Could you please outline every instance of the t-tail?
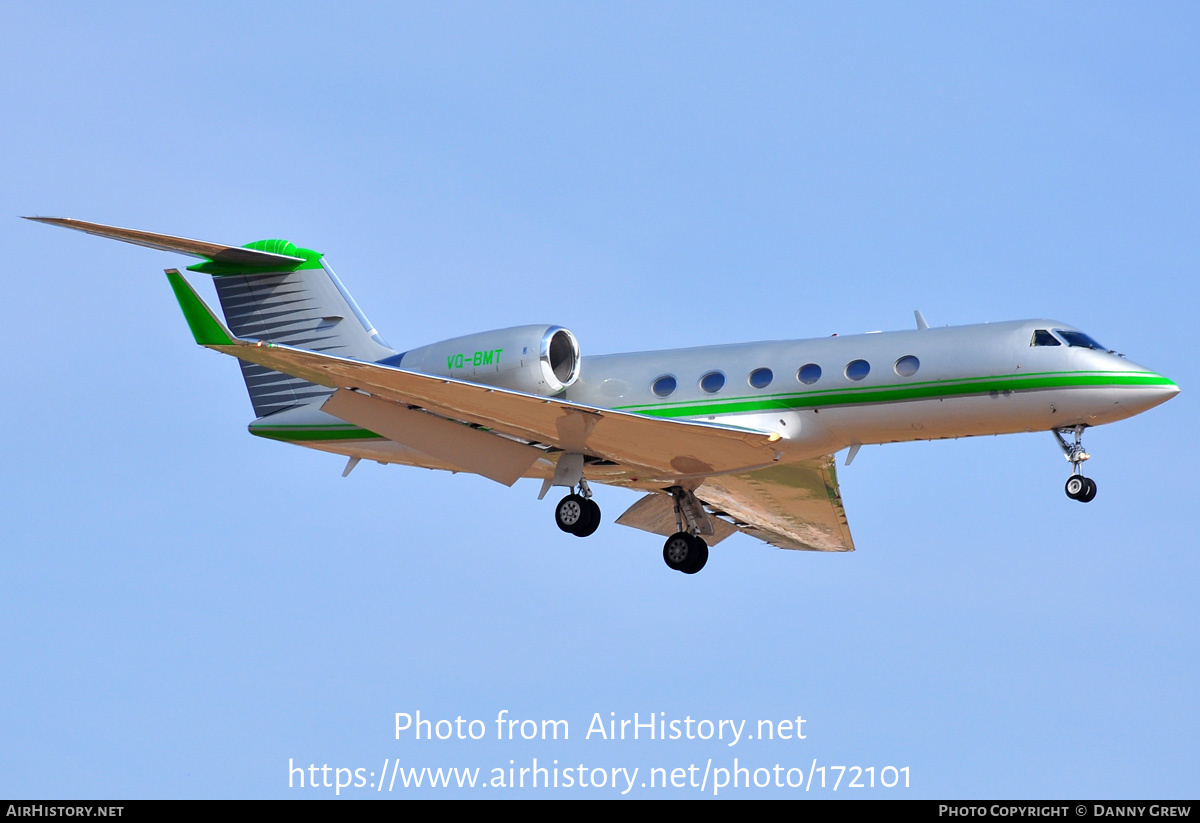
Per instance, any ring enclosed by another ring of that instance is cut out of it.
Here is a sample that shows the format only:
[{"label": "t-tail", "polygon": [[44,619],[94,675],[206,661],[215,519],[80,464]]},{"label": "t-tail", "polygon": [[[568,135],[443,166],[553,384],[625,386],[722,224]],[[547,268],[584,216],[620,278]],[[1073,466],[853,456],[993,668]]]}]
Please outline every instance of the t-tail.
[{"label": "t-tail", "polygon": [[[187,254],[204,259],[187,270],[212,275],[228,328],[238,338],[260,340],[372,362],[397,354],[381,338],[320,253],[297,246],[287,240],[264,240],[236,247],[64,218],[30,217],[36,221],[148,247]],[[325,399],[333,390],[255,364],[239,361],[255,414],[260,417]]]}]

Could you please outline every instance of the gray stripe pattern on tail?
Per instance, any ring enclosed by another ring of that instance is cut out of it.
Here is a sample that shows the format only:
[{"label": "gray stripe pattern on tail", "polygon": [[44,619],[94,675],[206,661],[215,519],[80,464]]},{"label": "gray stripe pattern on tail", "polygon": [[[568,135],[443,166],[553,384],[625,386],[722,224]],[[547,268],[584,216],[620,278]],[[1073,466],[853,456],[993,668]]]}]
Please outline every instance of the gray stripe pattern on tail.
[{"label": "gray stripe pattern on tail", "polygon": [[[323,267],[286,272],[220,276],[213,278],[228,327],[238,337],[275,343],[374,362],[394,354],[393,350],[381,344],[358,308],[335,280],[332,272]],[[333,390],[256,365],[239,361],[256,416],[260,417],[325,398]]]}]

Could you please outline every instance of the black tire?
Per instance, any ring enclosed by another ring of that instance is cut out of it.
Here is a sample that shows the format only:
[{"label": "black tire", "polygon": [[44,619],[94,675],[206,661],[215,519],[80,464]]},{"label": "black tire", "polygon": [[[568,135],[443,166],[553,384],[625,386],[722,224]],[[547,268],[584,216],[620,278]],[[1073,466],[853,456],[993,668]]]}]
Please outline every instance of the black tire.
[{"label": "black tire", "polygon": [[1088,488],[1088,479],[1080,475],[1073,475],[1066,481],[1065,488],[1065,492],[1068,497],[1074,500],[1080,500]]},{"label": "black tire", "polygon": [[1086,488],[1082,495],[1077,499],[1081,502],[1085,503],[1090,502],[1095,498],[1097,491],[1096,483],[1091,478],[1084,478],[1086,482]]},{"label": "black tire", "polygon": [[581,522],[586,526],[590,518],[586,499],[576,494],[570,494],[562,499],[557,505],[555,511],[555,522],[561,530],[568,533],[575,534]]},{"label": "black tire", "polygon": [[663,558],[668,567],[677,571],[682,571],[689,562],[693,560],[696,549],[693,545],[691,536],[683,532],[677,532],[669,537],[664,545]]},{"label": "black tire", "polygon": [[599,506],[592,499],[585,499],[585,506],[586,522],[582,518],[572,533],[578,537],[587,537],[594,533],[600,525],[601,519],[601,512]]},{"label": "black tire", "polygon": [[709,555],[709,549],[707,543],[701,538],[692,536],[694,550],[694,555],[686,566],[679,570],[687,574],[694,574],[703,569],[707,562]]}]

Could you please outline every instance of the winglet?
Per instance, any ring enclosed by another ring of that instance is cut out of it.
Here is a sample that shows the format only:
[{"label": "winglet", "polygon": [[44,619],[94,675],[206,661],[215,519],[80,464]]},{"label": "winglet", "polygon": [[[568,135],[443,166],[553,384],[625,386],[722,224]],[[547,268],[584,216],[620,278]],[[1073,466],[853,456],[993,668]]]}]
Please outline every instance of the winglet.
[{"label": "winglet", "polygon": [[229,346],[235,343],[231,335],[177,269],[167,269],[166,274],[197,344],[204,346]]}]

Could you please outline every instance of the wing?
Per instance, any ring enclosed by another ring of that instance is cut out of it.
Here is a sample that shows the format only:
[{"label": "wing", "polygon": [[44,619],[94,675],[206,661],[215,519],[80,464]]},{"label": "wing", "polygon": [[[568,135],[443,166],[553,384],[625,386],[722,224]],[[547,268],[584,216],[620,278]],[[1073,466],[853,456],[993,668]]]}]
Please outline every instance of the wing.
[{"label": "wing", "polygon": [[[705,478],[692,494],[705,505],[706,512],[692,512],[701,525],[701,533],[710,545],[714,545],[738,530],[780,548],[800,550],[846,552],[854,550],[838,487],[833,456],[775,465],[761,469]],[[678,530],[673,498],[663,493],[649,493],[639,500],[616,520],[619,524],[666,536]]]},{"label": "wing", "polygon": [[694,491],[695,496],[710,506],[718,516],[724,514],[731,518],[740,530],[780,548],[801,550],[847,552],[854,549],[838,486],[834,459],[831,455],[806,461],[776,465],[752,471],[708,478]]},{"label": "wing", "polygon": [[[438,439],[439,432],[464,431],[463,422],[476,428],[474,442],[462,443],[456,452],[466,459],[471,452],[494,445],[506,453],[480,464],[487,472],[468,465],[467,469],[498,479],[518,472],[523,453],[508,446],[529,447],[510,438],[612,461],[645,473],[641,479],[671,485],[683,479],[770,466],[781,457],[778,434],[700,422],[663,419],[542,397],[281,345],[232,337],[177,270],[167,274],[197,343],[248,362],[338,390],[323,408],[351,422],[373,420],[373,430],[404,428],[403,420],[429,424],[430,439]],[[429,419],[412,418],[414,411]]]}]

